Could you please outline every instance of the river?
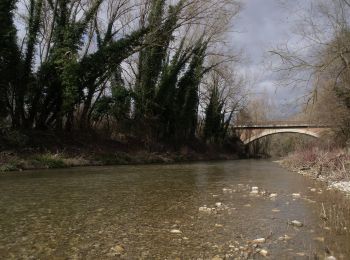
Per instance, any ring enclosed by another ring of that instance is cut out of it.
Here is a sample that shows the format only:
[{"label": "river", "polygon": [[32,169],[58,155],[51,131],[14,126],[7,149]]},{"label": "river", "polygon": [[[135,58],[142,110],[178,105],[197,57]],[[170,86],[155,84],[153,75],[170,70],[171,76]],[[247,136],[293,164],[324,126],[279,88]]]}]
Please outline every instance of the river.
[{"label": "river", "polygon": [[213,162],[186,164],[79,168],[4,174],[0,177],[0,259],[221,259],[323,259],[332,255],[338,259],[350,259],[350,217],[349,200],[337,192],[329,191],[319,183],[297,174],[286,171],[277,164],[269,161],[243,160],[239,161]]}]

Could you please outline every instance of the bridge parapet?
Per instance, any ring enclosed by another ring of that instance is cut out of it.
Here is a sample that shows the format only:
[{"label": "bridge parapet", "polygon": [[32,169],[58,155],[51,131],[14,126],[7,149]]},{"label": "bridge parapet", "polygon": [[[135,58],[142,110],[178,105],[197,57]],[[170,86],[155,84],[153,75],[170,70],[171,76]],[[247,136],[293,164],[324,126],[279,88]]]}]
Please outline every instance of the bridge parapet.
[{"label": "bridge parapet", "polygon": [[235,125],[231,128],[236,129],[276,129],[280,128],[282,129],[291,128],[330,128],[331,126],[326,124],[314,122],[300,121],[267,121],[265,122],[251,122],[240,124]]},{"label": "bridge parapet", "polygon": [[246,144],[248,144],[253,141],[261,138],[265,136],[282,133],[294,133],[303,134],[319,138],[321,133],[328,130],[333,127],[325,124],[313,122],[291,121],[268,121],[266,122],[255,122],[253,123],[249,122],[249,124],[236,125],[232,127],[233,130],[237,130],[239,132],[241,140]]}]

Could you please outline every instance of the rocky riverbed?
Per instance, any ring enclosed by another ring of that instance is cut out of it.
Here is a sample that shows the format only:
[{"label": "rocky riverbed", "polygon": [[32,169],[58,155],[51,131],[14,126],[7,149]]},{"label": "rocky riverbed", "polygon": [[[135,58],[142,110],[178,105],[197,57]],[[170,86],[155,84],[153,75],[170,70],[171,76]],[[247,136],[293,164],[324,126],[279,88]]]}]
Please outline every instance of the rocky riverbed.
[{"label": "rocky riverbed", "polygon": [[345,259],[350,253],[350,209],[343,196],[312,180],[296,174],[291,174],[276,164],[266,161],[236,161],[167,165],[130,166],[65,169],[35,172],[15,173],[0,176],[0,259],[50,259],[54,258],[97,259],[254,259]]}]

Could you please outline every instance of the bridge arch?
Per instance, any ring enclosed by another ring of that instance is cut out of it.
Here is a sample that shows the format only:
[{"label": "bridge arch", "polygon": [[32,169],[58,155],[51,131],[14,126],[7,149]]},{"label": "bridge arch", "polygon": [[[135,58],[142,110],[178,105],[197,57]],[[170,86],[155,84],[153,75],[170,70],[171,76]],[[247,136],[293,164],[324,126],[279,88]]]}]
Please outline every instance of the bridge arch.
[{"label": "bridge arch", "polygon": [[250,137],[242,141],[246,144],[246,145],[254,141],[264,137],[267,136],[268,136],[281,133],[296,133],[311,136],[316,138],[320,138],[320,134],[315,131],[313,131],[310,129],[304,129],[296,128],[294,129],[265,129],[261,132]]}]

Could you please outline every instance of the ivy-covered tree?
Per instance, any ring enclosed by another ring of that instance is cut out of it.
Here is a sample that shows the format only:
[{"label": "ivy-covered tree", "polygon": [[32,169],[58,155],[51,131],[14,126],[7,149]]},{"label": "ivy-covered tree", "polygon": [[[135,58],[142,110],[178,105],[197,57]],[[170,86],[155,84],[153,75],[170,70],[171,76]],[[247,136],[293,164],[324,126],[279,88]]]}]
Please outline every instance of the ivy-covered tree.
[{"label": "ivy-covered tree", "polygon": [[203,64],[207,48],[207,44],[200,41],[194,51],[192,56],[191,61],[186,71],[178,83],[175,104],[175,112],[176,116],[175,121],[175,134],[177,140],[187,140],[195,137],[196,130],[198,121],[199,87],[203,74]]},{"label": "ivy-covered tree", "polygon": [[14,24],[13,17],[13,13],[15,8],[16,0],[5,0],[0,2],[0,73],[0,119],[6,117],[9,113],[13,113],[12,108],[15,104],[13,104],[13,98],[15,89],[16,91],[16,86],[18,86],[18,78],[21,71],[22,65],[20,56],[20,52],[17,43],[17,39],[16,35],[17,31]]},{"label": "ivy-covered tree", "polygon": [[205,140],[210,141],[219,141],[220,137],[222,137],[224,133],[224,115],[222,110],[223,108],[223,104],[221,99],[220,98],[219,90],[217,86],[213,86],[211,90],[209,102],[208,106],[206,107],[205,114],[204,136]]}]

